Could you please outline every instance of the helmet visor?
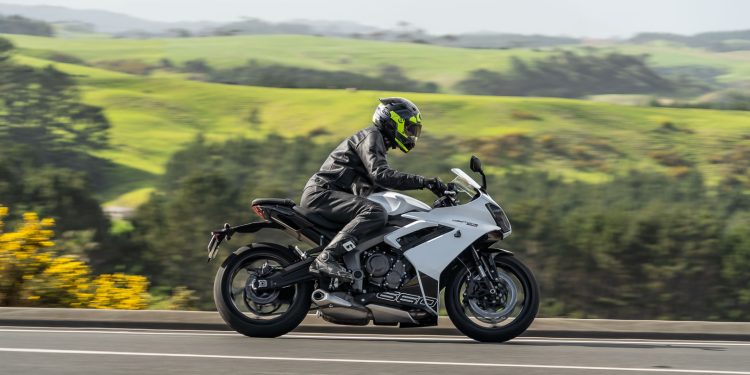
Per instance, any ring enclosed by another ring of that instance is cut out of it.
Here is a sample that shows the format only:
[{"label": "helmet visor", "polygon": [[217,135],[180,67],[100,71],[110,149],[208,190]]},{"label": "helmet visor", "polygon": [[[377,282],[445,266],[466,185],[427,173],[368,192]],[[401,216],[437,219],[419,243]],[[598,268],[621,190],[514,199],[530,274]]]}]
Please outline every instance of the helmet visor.
[{"label": "helmet visor", "polygon": [[407,136],[417,138],[419,137],[421,133],[422,125],[411,121],[407,121],[405,125],[405,129],[404,129]]}]

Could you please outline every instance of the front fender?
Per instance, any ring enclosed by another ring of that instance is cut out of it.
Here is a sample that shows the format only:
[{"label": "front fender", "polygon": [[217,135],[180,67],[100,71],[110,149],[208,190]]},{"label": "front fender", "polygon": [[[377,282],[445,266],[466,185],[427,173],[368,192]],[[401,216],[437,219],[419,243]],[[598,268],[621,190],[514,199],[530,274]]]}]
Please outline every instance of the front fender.
[{"label": "front fender", "polygon": [[496,255],[495,256],[495,257],[500,256],[514,256],[514,254],[512,251],[504,249],[494,248],[490,247],[485,251],[488,251]]}]

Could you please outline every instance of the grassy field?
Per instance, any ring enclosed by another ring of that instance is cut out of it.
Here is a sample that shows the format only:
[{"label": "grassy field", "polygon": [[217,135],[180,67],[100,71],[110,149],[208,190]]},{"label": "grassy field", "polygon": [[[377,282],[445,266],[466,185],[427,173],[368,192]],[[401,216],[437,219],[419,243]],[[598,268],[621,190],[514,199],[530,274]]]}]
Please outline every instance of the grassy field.
[{"label": "grassy field", "polygon": [[[108,60],[135,59],[154,64],[164,57],[178,64],[191,59],[203,58],[216,67],[227,67],[240,65],[251,59],[264,63],[273,63],[327,70],[343,70],[372,75],[377,74],[379,65],[390,64],[401,66],[409,77],[424,81],[432,81],[442,85],[443,91],[452,92],[452,86],[473,70],[482,69],[501,71],[508,68],[512,56],[524,59],[542,58],[551,52],[526,49],[494,50],[450,48],[430,45],[305,36],[271,35],[134,40],[130,39],[108,39],[99,37],[66,39],[13,35],[3,35],[19,47],[24,55],[48,59],[53,51],[61,51],[92,63]],[[726,69],[720,80],[727,82],[750,81],[750,51],[719,53],[668,45],[650,45],[602,44],[595,47],[637,54],[649,54],[655,66],[675,66],[700,65]],[[582,46],[571,46],[565,48],[576,49]]]},{"label": "grassy field", "polygon": [[[53,63],[60,69],[78,77],[86,102],[103,107],[112,124],[110,149],[99,153],[122,167],[111,176],[117,187],[102,192],[102,197],[113,205],[136,206],[145,200],[169,157],[184,144],[200,134],[211,140],[223,140],[239,137],[264,137],[271,132],[287,136],[306,135],[313,131],[325,133],[315,138],[322,142],[333,142],[367,125],[378,97],[397,95],[410,97],[422,108],[425,120],[424,132],[431,136],[478,142],[478,155],[518,152],[516,142],[534,142],[521,152],[534,153],[525,162],[513,167],[547,170],[571,179],[596,182],[633,168],[670,172],[681,165],[697,165],[712,183],[716,183],[727,166],[719,162],[728,151],[740,144],[750,145],[750,112],[636,107],[589,101],[546,98],[497,97],[334,90],[282,89],[214,84],[187,80],[177,74],[158,72],[148,76],[137,76],[77,65]],[[466,60],[477,66],[496,63],[510,55],[509,51],[464,50],[427,46],[306,37],[239,37],[134,41],[130,40],[75,39],[67,40],[13,36],[13,42],[22,49],[14,58],[20,63],[41,66],[52,63],[38,57],[53,48],[88,59],[115,58],[140,58],[154,61],[164,56],[180,60],[204,56],[215,62],[228,65],[257,55],[272,56],[275,61],[321,67],[345,53],[352,58],[350,64],[360,66],[386,61],[384,55],[375,60],[374,45],[408,57],[409,68],[424,74],[422,78],[437,77]],[[257,111],[259,123],[248,120],[252,111]],[[456,155],[456,162],[464,163],[467,155]],[[420,58],[429,69],[417,69]],[[290,46],[306,45],[301,51]],[[510,167],[496,168],[501,173]]]}]

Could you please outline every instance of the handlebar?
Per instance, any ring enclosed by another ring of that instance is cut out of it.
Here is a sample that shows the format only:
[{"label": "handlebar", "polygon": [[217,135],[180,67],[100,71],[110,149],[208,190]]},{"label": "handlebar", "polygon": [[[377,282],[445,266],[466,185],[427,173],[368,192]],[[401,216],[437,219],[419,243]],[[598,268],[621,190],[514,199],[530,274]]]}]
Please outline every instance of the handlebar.
[{"label": "handlebar", "polygon": [[433,205],[434,208],[441,207],[445,207],[456,206],[458,202],[456,198],[457,196],[457,189],[455,183],[447,183],[447,189],[442,192],[442,194],[435,194],[439,197],[435,201]]}]

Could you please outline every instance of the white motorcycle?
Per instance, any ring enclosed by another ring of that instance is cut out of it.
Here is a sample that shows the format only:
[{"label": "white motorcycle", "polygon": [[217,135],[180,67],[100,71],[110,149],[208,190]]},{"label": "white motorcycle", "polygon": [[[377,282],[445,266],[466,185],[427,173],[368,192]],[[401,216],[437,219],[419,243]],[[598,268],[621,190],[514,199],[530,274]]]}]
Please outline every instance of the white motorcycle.
[{"label": "white motorcycle", "polygon": [[461,332],[478,341],[501,342],[509,340],[523,333],[535,319],[539,303],[539,289],[531,271],[510,252],[492,246],[512,234],[511,226],[502,208],[486,193],[486,178],[478,158],[472,155],[470,169],[482,175],[481,185],[458,168],[451,169],[456,177],[432,207],[407,195],[390,191],[372,194],[368,198],[384,206],[389,214],[388,224],[383,230],[362,240],[357,248],[344,255],[344,263],[355,279],[350,283],[308,272],[309,264],[343,225],[329,221],[286,199],[255,199],[251,207],[263,221],[236,226],[225,224],[223,230],[213,231],[208,247],[209,261],[216,256],[220,244],[237,233],[253,233],[263,229],[281,230],[308,246],[286,246],[265,242],[254,243],[239,248],[226,258],[217,273],[214,284],[214,297],[217,308],[226,323],[240,333],[254,337],[278,337],[296,328],[311,310],[316,310],[319,316],[331,323],[350,325],[398,325],[402,327],[436,326],[441,308],[440,293],[443,289],[445,309],[452,322]]}]

